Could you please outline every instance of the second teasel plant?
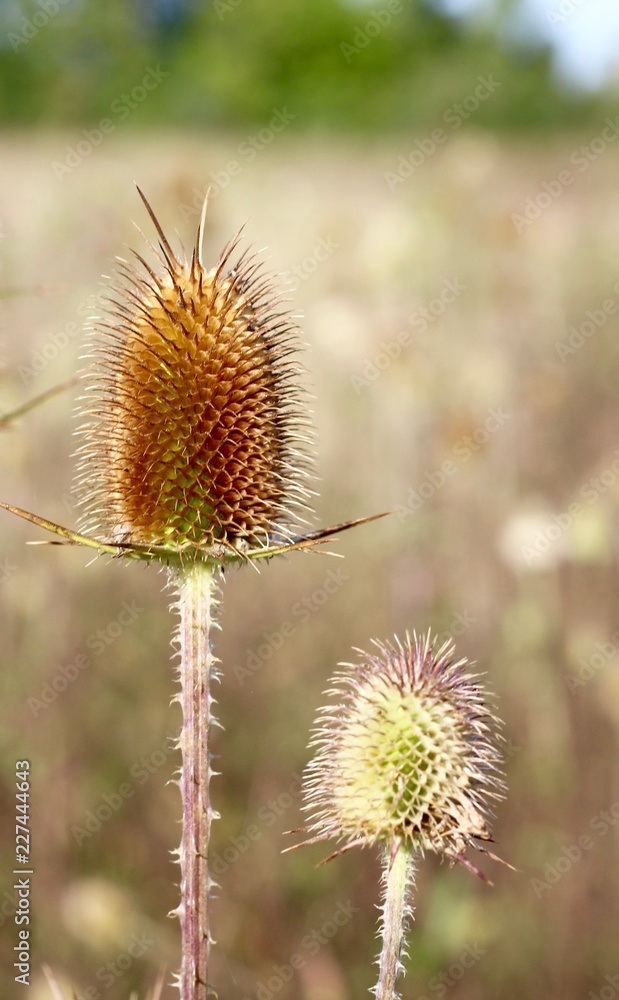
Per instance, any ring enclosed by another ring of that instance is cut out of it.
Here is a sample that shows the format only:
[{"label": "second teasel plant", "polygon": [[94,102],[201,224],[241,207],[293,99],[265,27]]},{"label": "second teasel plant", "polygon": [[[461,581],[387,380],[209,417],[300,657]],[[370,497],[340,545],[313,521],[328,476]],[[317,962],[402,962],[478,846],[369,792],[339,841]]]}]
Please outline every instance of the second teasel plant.
[{"label": "second teasel plant", "polygon": [[157,562],[166,567],[179,620],[177,633],[179,696],[183,719],[178,745],[182,755],[179,782],[182,800],[182,835],[178,855],[181,873],[180,902],[176,912],[181,924],[182,960],[177,979],[182,1000],[205,1000],[209,993],[210,901],[212,886],[207,862],[211,821],[216,815],[210,804],[212,704],[212,683],[219,674],[211,639],[223,572],[228,565],[262,560],[297,549],[312,550],[330,535],[359,521],[298,535],[310,506],[309,470],[311,453],[306,404],[302,396],[296,326],[254,253],[240,251],[238,236],[226,246],[213,267],[206,269],[202,257],[206,201],[191,256],[175,254],[146,198],[139,192],[159,238],[152,264],[134,251],[134,262],[120,261],[119,276],[111,281],[109,311],[94,322],[88,368],[84,370],[77,488],[83,511],[80,533],[3,502],[1,506],[54,533],[66,543],[82,544],[109,555]]},{"label": "second teasel plant", "polygon": [[485,875],[464,855],[472,847],[499,861],[484,845],[491,840],[490,822],[493,804],[504,796],[498,728],[499,723],[488,706],[477,677],[470,671],[467,659],[457,659],[451,641],[439,646],[429,632],[424,638],[407,633],[404,641],[376,642],[373,653],[360,652],[359,664],[342,664],[329,691],[332,701],[319,712],[311,745],[316,748],[303,779],[304,809],[310,814],[305,845],[332,838],[343,844],[327,861],[356,846],[379,847],[382,859],[381,950],[378,981],[373,991],[378,1000],[397,1000],[396,981],[403,968],[407,929],[413,917],[412,899],[417,858],[427,850],[464,865],[487,882]]}]

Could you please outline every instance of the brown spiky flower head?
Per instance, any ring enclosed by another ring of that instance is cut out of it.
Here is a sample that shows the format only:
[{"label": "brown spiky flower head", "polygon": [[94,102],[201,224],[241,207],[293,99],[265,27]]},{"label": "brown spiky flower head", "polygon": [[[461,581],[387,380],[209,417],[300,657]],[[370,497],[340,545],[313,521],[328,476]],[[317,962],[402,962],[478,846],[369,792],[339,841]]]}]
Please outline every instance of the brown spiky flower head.
[{"label": "brown spiky flower head", "polygon": [[392,855],[401,845],[411,852],[431,850],[478,870],[462,856],[465,849],[491,839],[488,823],[492,801],[503,796],[494,718],[485,705],[483,694],[465,659],[456,659],[450,641],[441,646],[427,634],[423,639],[407,634],[404,642],[375,643],[376,653],[362,653],[359,665],[343,664],[330,692],[336,701],[321,711],[311,744],[318,748],[304,775],[305,809],[311,812],[308,843],[328,837],[346,841],[342,851],[356,845],[379,845]]},{"label": "brown spiky flower head", "polygon": [[289,314],[281,310],[273,283],[250,252],[237,254],[238,237],[225,247],[214,267],[206,269],[202,261],[204,211],[191,259],[174,253],[146,199],[142,197],[159,237],[154,268],[135,252],[136,266],[121,261],[121,278],[106,316],[95,324],[90,385],[85,397],[78,483],[85,510],[84,525],[106,542],[222,559],[290,537],[296,519],[307,505],[306,421],[299,397],[299,366],[294,358],[297,333]]}]

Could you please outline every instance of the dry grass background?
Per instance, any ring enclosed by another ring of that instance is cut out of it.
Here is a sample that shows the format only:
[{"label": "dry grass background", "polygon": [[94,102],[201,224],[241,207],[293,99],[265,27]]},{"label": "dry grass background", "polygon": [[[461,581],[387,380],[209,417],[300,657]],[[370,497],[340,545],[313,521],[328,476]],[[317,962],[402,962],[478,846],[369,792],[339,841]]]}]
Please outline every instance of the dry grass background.
[{"label": "dry grass background", "polygon": [[[306,739],[329,674],[354,646],[410,628],[456,631],[457,648],[485,670],[506,724],[509,795],[496,820],[497,851],[520,869],[518,874],[486,863],[494,889],[429,857],[421,867],[404,998],[585,1000],[619,974],[619,772],[619,622],[617,564],[619,314],[602,305],[618,294],[619,151],[610,147],[520,234],[511,216],[565,167],[584,138],[576,136],[545,150],[470,133],[455,136],[392,192],[383,176],[413,144],[411,138],[341,144],[279,136],[211,201],[205,258],[212,257],[244,221],[250,241],[267,248],[275,271],[303,270],[291,295],[309,347],[305,359],[318,432],[319,524],[405,505],[420,486],[428,496],[418,510],[351,531],[336,545],[344,560],[304,555],[228,574],[217,649],[223,664],[217,743],[222,773],[212,788],[222,819],[215,825],[212,852],[219,869],[214,980],[221,998],[338,1000],[364,996],[373,982],[378,868],[370,852],[354,853],[315,871],[324,847],[282,856],[283,832],[300,824],[298,777],[307,758]],[[170,780],[177,759],[164,742],[179,726],[169,642],[172,625],[161,573],[91,559],[83,550],[24,546],[42,533],[3,514],[0,523],[2,914],[0,995],[23,996],[11,973],[16,932],[11,913],[14,760],[31,760],[34,858],[32,1000],[50,997],[39,967],[47,961],[81,999],[143,997],[162,966],[176,967],[179,927],[165,915],[176,904],[176,871],[168,852],[179,840],[180,798]],[[191,243],[197,219],[184,209],[211,173],[222,170],[243,137],[111,136],[61,182],[49,166],[76,137],[3,135],[0,152],[1,404],[5,410],[74,373],[82,347],[83,307],[125,242],[141,247],[131,219],[152,235],[131,182],[138,180],[167,228]],[[2,433],[1,498],[64,523],[76,523],[70,503],[73,399],[68,391]],[[424,332],[408,322],[410,314],[434,301],[450,279],[464,288]],[[82,653],[89,663],[45,709],[28,703]],[[602,310],[601,326],[562,362],[555,346],[586,320],[587,310]],[[352,381],[403,330],[410,342],[367,386]],[[95,833],[74,835],[110,799],[118,805],[122,785],[130,793]],[[115,627],[125,601],[141,609],[128,628]],[[35,377],[27,377],[34,351],[47,351],[51,359]],[[308,264],[321,240],[333,251],[317,265]],[[491,409],[503,414],[500,427],[484,433]],[[539,538],[548,539],[543,556],[526,554]],[[355,910],[340,928],[331,918]],[[285,982],[292,955],[300,968]],[[111,642],[97,647],[99,629]]]}]

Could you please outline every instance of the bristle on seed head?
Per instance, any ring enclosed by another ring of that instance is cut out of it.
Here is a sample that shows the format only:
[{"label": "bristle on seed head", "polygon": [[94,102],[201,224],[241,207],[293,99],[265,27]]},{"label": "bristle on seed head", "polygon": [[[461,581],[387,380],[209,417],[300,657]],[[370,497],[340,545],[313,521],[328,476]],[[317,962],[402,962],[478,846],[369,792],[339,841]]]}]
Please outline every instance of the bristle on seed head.
[{"label": "bristle on seed head", "polygon": [[106,542],[129,545],[161,546],[175,552],[241,551],[268,545],[271,537],[285,538],[293,534],[301,515],[308,509],[308,435],[306,413],[299,386],[300,367],[295,358],[297,330],[288,313],[281,309],[275,287],[251,252],[238,253],[238,236],[226,246],[213,269],[207,271],[202,264],[203,213],[191,261],[176,256],[147,200],[140,194],[160,239],[154,268],[135,252],[136,266],[124,264],[104,318],[95,320],[91,366],[85,373],[89,383],[84,399],[77,487],[84,510],[83,525]]},{"label": "bristle on seed head", "polygon": [[465,848],[491,839],[488,822],[490,802],[503,797],[499,750],[493,730],[496,720],[485,706],[482,689],[467,669],[467,660],[456,660],[452,643],[440,645],[428,635],[420,639],[407,633],[405,642],[376,643],[377,653],[362,653],[358,665],[343,664],[330,692],[335,701],[321,711],[311,744],[318,748],[304,775],[305,809],[310,812],[307,843],[332,837],[346,842],[344,847],[377,844],[389,851],[402,845],[411,850],[430,850],[467,863],[461,854]]}]

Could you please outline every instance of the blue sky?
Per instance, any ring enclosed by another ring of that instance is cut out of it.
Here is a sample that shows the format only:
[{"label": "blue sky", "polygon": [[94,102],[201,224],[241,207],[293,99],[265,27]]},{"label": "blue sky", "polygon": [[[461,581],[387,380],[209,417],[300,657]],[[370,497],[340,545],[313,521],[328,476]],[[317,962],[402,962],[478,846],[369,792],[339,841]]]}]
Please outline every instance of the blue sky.
[{"label": "blue sky", "polygon": [[[550,44],[553,51],[555,73],[560,80],[572,86],[594,90],[613,80],[619,85],[619,0],[521,0],[519,13],[513,27],[513,33],[523,38],[540,39]],[[494,9],[495,0],[435,0],[436,6],[453,15],[483,14]]]}]

